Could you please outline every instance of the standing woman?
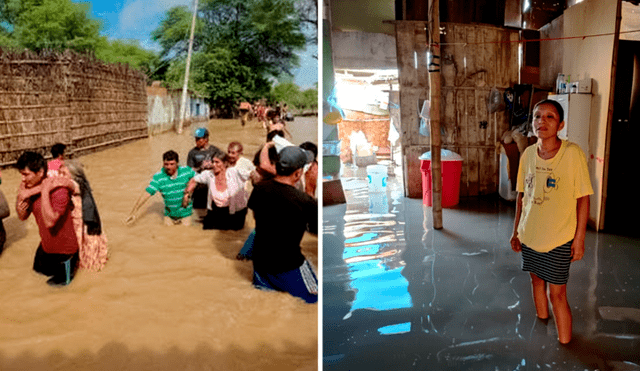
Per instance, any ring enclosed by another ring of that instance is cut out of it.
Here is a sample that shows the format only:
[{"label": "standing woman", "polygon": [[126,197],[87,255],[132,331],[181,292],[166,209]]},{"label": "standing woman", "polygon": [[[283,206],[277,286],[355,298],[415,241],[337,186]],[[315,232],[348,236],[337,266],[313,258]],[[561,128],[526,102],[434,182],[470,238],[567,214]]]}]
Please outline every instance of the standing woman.
[{"label": "standing woman", "polygon": [[192,178],[187,186],[183,200],[183,204],[188,203],[192,193],[198,183],[208,185],[207,213],[203,221],[203,229],[239,230],[244,227],[247,210],[248,193],[245,189],[245,182],[250,178],[250,170],[239,167],[227,167],[228,159],[227,154],[222,152],[214,155],[212,159],[212,169],[203,171]]},{"label": "standing woman", "polygon": [[566,285],[568,280],[570,263],[582,259],[584,254],[586,228],[589,211],[589,195],[593,193],[588,171],[585,155],[579,146],[574,143],[557,138],[557,134],[564,126],[564,113],[560,104],[552,100],[542,100],[533,109],[533,128],[538,139],[536,145],[529,146],[521,156],[517,180],[517,189],[518,193],[513,234],[510,241],[512,249],[517,252],[522,252],[522,270],[530,272],[534,302],[538,319],[549,319],[548,299],[550,299],[556,324],[559,343],[568,344],[572,337],[572,314],[567,300]]}]

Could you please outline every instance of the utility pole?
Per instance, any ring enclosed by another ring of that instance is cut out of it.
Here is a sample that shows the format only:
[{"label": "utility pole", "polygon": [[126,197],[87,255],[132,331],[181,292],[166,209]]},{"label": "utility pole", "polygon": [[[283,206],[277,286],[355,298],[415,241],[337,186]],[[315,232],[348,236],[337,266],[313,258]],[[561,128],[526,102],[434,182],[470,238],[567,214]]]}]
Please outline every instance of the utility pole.
[{"label": "utility pole", "polygon": [[430,98],[431,102],[430,111],[431,164],[432,186],[432,203],[433,225],[434,229],[443,229],[442,200],[442,178],[441,155],[440,103],[441,99],[441,65],[440,34],[439,11],[439,0],[430,0],[430,45],[431,61],[428,66],[429,72]]},{"label": "utility pole", "polygon": [[178,134],[182,133],[185,115],[186,111],[187,95],[189,74],[190,65],[193,45],[194,34],[198,5],[198,0],[194,0],[194,8],[192,22],[191,26],[189,43],[188,48],[188,53],[186,63],[185,75],[181,101],[180,118],[178,130]]}]

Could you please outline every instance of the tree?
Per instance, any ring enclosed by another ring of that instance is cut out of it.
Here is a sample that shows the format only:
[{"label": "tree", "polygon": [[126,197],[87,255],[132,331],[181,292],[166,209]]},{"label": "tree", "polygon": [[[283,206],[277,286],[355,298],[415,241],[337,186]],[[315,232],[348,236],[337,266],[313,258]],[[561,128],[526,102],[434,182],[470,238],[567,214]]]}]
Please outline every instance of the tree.
[{"label": "tree", "polygon": [[[297,0],[295,6],[299,14],[300,19],[303,31],[305,35],[307,44],[313,46],[318,46],[318,0]],[[312,56],[317,59],[318,57],[317,52]]]},{"label": "tree", "polygon": [[100,22],[89,17],[90,11],[90,3],[75,3],[70,0],[0,0],[0,46],[15,48],[23,48],[39,51],[43,49],[51,49],[61,51],[67,49],[95,54],[97,58],[110,63],[125,63],[134,68],[144,70],[151,79],[162,68],[162,64],[157,55],[140,47],[137,41],[127,40],[118,40],[110,41],[105,37],[99,34],[101,26]]},{"label": "tree", "polygon": [[99,33],[101,26],[100,22],[87,16],[90,8],[89,3],[75,3],[70,0],[2,0],[0,6],[2,10],[2,26],[0,39],[1,45],[26,48],[36,51],[44,49],[52,49],[57,50],[72,49],[79,52],[93,52],[101,41]]},{"label": "tree", "polygon": [[[151,38],[159,43],[162,48],[160,55],[163,58],[170,58],[186,56],[188,45],[188,37],[192,19],[192,14],[186,6],[178,6],[170,9],[166,14],[164,18],[161,22],[158,28],[152,31]],[[199,41],[203,32],[202,29],[202,22],[198,18],[194,34],[195,34],[194,50],[199,50]]]},{"label": "tree", "polygon": [[300,91],[299,87],[295,84],[292,81],[281,83],[273,87],[272,92],[273,99],[279,102],[286,102],[290,106],[294,107],[298,107],[299,103],[300,95]]},{"label": "tree", "polygon": [[303,105],[302,105],[301,109],[306,109],[317,110],[318,106],[318,93],[317,89],[308,89],[302,92],[302,101]]},{"label": "tree", "polygon": [[[231,115],[239,102],[246,100],[252,101],[268,94],[270,89],[269,81],[265,78],[254,73],[250,67],[237,64],[230,51],[223,49],[218,49],[210,53],[201,52],[193,55],[189,85],[190,89],[207,97],[211,105],[226,115]],[[181,60],[177,63],[173,63],[169,68],[166,77],[171,88],[182,88],[184,81],[185,60]]]},{"label": "tree", "polygon": [[137,69],[143,69],[150,70],[157,61],[157,57],[155,53],[141,48],[137,40],[120,40],[106,41],[106,40],[98,46],[96,53],[96,57],[108,63],[120,63],[127,64],[131,67]]},{"label": "tree", "polygon": [[314,88],[305,90],[301,92],[300,87],[291,81],[285,81],[273,87],[271,94],[274,100],[280,102],[284,102],[293,109],[302,111],[308,109],[317,109],[318,103],[317,105],[318,94],[317,89]]},{"label": "tree", "polygon": [[[209,96],[209,102],[219,108],[234,106],[242,100],[251,100],[269,92],[268,78],[291,74],[291,70],[298,65],[298,58],[295,52],[305,46],[305,38],[300,29],[299,15],[294,7],[294,0],[202,0],[199,8],[194,40],[191,74],[189,86]],[[165,58],[174,60],[167,76],[174,85],[183,80],[178,73],[180,65],[184,66],[191,16],[185,7],[177,7],[170,10],[152,36],[162,47],[161,55]]]}]

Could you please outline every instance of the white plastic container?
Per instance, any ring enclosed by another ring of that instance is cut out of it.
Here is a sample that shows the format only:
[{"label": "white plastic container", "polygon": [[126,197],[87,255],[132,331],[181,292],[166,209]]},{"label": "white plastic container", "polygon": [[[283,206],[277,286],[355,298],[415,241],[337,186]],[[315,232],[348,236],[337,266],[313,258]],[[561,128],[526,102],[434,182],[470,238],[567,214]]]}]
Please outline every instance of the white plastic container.
[{"label": "white plastic container", "polygon": [[367,173],[369,192],[385,192],[386,190],[388,175],[387,171],[387,167],[383,165],[370,165],[366,167]]}]

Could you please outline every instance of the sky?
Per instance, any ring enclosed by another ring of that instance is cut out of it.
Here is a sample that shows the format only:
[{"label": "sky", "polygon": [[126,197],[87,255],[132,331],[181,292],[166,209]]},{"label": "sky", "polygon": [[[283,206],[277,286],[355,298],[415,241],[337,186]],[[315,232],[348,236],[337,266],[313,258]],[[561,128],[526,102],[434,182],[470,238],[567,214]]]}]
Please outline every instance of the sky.
[{"label": "sky", "polygon": [[[102,34],[111,39],[136,39],[143,48],[156,51],[160,50],[159,45],[150,39],[151,32],[158,27],[166,12],[171,8],[175,6],[185,5],[192,9],[194,1],[188,0],[126,0],[122,1],[104,0],[72,0],[76,2],[87,2],[91,4],[91,11],[92,17],[102,22]],[[294,82],[303,89],[313,88],[318,79],[318,61],[312,56],[317,46],[298,53],[300,57],[300,67],[294,70]]]}]

